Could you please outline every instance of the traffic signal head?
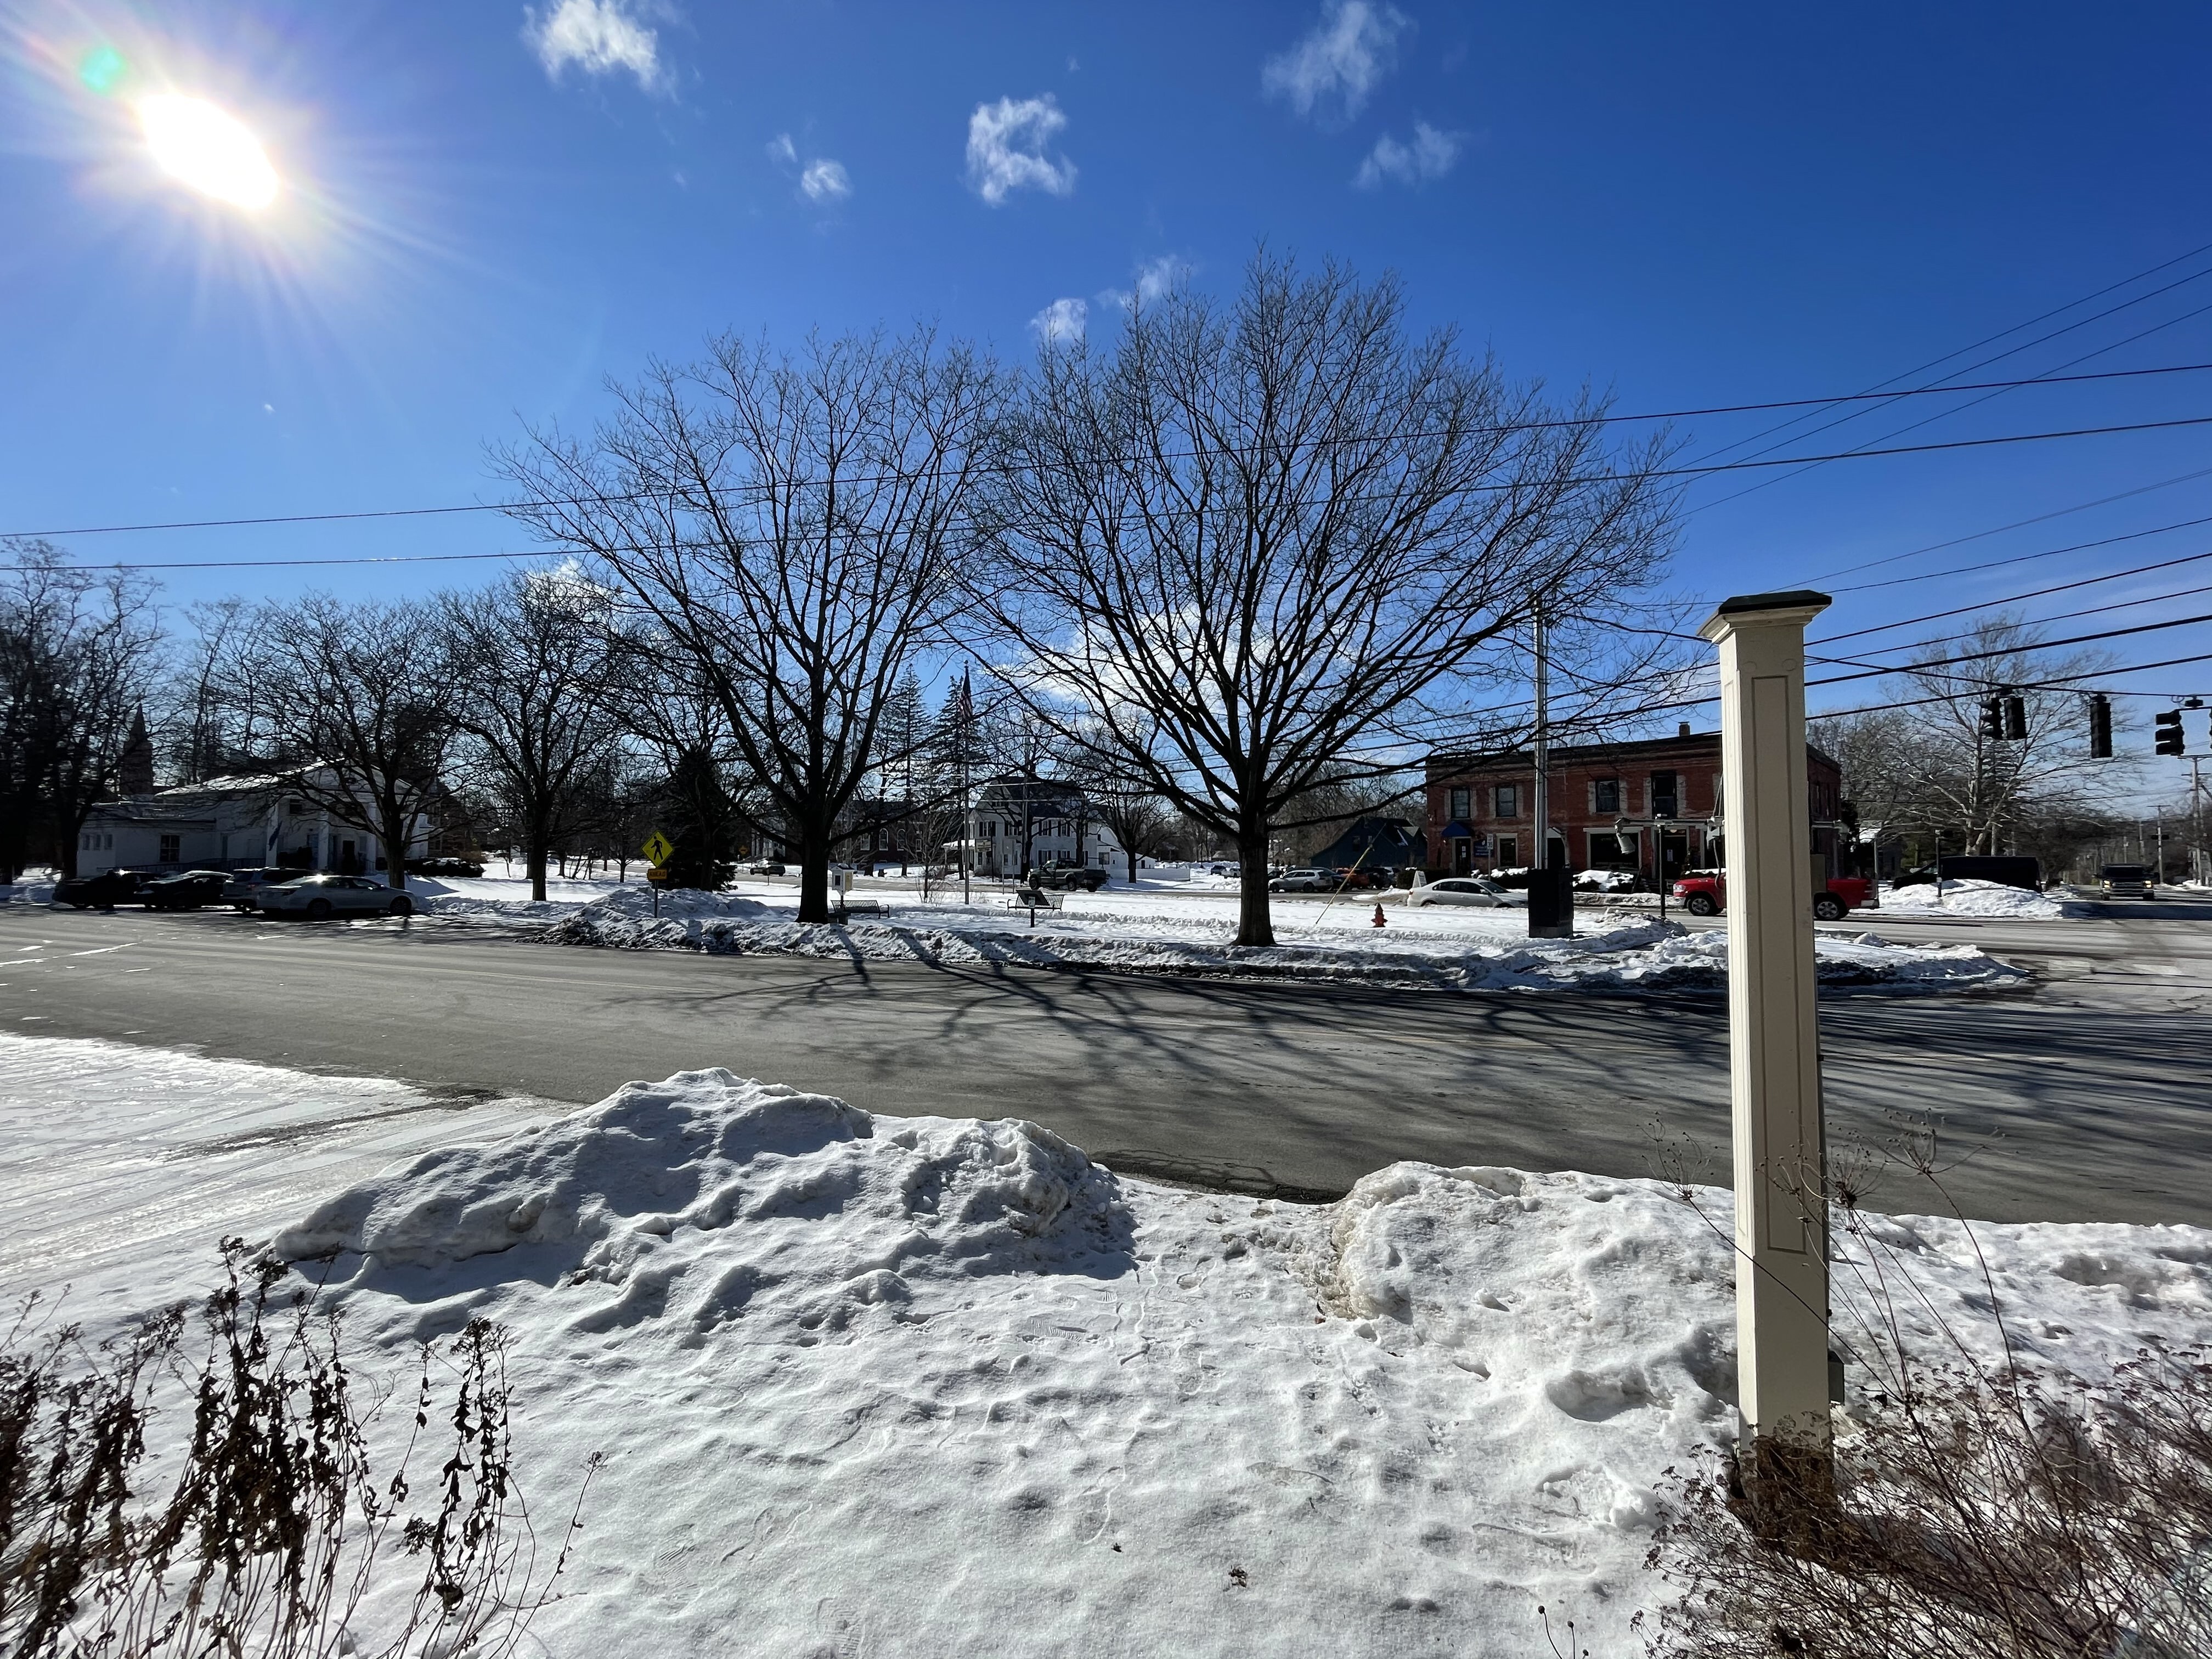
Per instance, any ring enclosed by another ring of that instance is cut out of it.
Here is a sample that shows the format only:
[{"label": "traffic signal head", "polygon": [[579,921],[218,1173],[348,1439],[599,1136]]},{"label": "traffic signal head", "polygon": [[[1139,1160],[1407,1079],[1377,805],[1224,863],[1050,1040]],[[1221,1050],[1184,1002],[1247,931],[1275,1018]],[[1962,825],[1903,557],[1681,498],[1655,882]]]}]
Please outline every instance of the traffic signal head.
[{"label": "traffic signal head", "polygon": [[2091,696],[2089,706],[2090,752],[2091,758],[2109,758],[2112,757],[2112,713],[2109,699],[2101,693]]},{"label": "traffic signal head", "polygon": [[2008,695],[2002,699],[2003,709],[2004,736],[2007,740],[2023,741],[2027,737],[2024,701],[2021,696]]},{"label": "traffic signal head", "polygon": [[2002,700],[1993,696],[1983,700],[1981,706],[1980,730],[1983,736],[1994,740],[2002,740],[2004,733]]},{"label": "traffic signal head", "polygon": [[2161,756],[2179,756],[2185,753],[2181,713],[2178,708],[2158,713],[2154,717],[2155,737],[2154,743],[2155,753]]}]

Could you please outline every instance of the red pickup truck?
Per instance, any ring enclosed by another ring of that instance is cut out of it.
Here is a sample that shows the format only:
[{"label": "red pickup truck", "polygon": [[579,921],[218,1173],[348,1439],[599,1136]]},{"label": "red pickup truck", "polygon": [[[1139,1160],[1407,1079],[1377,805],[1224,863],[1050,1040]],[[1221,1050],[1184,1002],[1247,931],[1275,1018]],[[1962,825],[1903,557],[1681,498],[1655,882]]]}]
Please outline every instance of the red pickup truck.
[{"label": "red pickup truck", "polygon": [[[1720,913],[1725,907],[1725,879],[1720,872],[1691,872],[1674,883],[1670,891],[1692,915],[1709,916]],[[1828,879],[1824,890],[1814,896],[1813,909],[1815,919],[1832,921],[1840,920],[1852,909],[1864,908],[1869,901],[1870,884],[1867,878],[1842,877]]]}]

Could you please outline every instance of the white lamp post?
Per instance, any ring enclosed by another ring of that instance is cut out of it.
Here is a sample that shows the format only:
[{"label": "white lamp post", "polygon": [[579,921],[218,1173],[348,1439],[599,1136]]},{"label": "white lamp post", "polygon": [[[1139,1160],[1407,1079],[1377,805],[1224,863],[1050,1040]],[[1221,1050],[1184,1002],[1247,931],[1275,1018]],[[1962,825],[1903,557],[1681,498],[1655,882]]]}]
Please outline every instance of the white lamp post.
[{"label": "white lamp post", "polygon": [[1804,697],[1804,629],[1831,601],[1825,594],[1799,591],[1727,599],[1698,633],[1720,648],[1725,811],[1725,860],[1741,1408],[1747,1435],[1824,1447],[1829,1426],[1828,1305],[1824,1135],[1820,1085]]}]

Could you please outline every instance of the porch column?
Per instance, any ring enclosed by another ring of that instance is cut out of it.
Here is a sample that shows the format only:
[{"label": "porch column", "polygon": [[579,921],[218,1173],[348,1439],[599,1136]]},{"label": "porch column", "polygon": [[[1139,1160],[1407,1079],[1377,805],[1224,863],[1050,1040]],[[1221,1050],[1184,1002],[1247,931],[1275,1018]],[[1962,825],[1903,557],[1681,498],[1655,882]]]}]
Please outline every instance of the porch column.
[{"label": "porch column", "polygon": [[1831,602],[1824,594],[1802,591],[1729,598],[1698,632],[1719,647],[1724,793],[1726,902],[1741,1408],[1746,1434],[1823,1447],[1829,1430],[1828,1305],[1824,1133],[1819,1073],[1804,696],[1804,627]]}]

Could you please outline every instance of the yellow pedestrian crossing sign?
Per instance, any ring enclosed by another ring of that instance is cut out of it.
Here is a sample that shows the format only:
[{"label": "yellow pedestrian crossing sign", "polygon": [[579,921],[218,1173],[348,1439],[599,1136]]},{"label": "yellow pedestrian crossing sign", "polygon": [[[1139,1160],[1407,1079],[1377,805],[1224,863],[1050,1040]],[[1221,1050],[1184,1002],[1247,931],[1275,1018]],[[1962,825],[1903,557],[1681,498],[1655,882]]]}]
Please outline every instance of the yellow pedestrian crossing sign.
[{"label": "yellow pedestrian crossing sign", "polygon": [[674,846],[661,831],[655,830],[646,842],[641,850],[646,857],[655,866],[664,864],[669,855],[674,849]]}]

